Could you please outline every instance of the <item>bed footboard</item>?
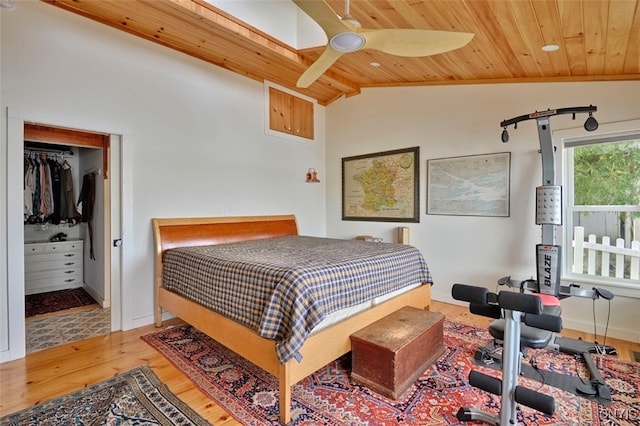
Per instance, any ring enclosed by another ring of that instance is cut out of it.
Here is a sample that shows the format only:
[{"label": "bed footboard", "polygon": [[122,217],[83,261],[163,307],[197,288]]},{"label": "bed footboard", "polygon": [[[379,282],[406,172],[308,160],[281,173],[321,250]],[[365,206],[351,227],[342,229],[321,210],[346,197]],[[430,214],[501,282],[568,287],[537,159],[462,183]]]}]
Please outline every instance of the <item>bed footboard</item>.
[{"label": "bed footboard", "polygon": [[279,386],[280,420],[284,425],[291,421],[292,386],[299,381],[351,350],[350,335],[368,325],[405,306],[409,306],[429,310],[431,295],[431,284],[426,283],[421,286],[381,303],[309,336],[300,352],[303,358],[300,363],[293,359],[284,364],[280,363],[276,356],[275,341],[260,337],[256,332],[187,299],[165,289],[160,289],[160,305],[164,307],[183,320],[256,365],[278,378]]}]

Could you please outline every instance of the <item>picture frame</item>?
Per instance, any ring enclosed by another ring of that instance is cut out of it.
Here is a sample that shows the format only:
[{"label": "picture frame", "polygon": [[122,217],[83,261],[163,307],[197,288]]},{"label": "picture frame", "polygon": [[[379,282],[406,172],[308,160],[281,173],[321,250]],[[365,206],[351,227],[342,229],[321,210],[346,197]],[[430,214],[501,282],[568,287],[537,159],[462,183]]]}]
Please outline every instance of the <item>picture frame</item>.
[{"label": "picture frame", "polygon": [[420,219],[419,210],[419,147],[407,148],[342,158],[342,219],[356,221],[407,222],[418,223]]},{"label": "picture frame", "polygon": [[497,153],[433,159],[427,161],[427,214],[438,215],[509,217],[510,213],[510,151]]}]

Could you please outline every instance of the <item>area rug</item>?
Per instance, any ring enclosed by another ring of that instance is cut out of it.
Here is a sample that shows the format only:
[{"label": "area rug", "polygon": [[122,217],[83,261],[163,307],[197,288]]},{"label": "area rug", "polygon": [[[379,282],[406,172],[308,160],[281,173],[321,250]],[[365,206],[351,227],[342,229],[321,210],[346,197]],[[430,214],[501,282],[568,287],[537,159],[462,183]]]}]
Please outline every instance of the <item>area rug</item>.
[{"label": "area rug", "polygon": [[81,287],[77,288],[29,295],[25,295],[25,317],[30,317],[47,313],[55,312],[63,310],[95,304],[97,302]]},{"label": "area rug", "polygon": [[210,424],[173,394],[168,389],[147,366],[141,366],[97,384],[4,417],[0,418],[0,424],[5,425],[106,425],[206,425]]},{"label": "area rug", "polygon": [[[350,380],[350,356],[346,355],[299,382],[293,388],[292,425],[384,425],[407,424],[434,425],[461,425],[455,415],[460,406],[478,408],[497,413],[501,404],[499,397],[474,388],[467,382],[471,368],[499,378],[500,372],[474,365],[473,358],[476,349],[490,342],[490,336],[486,330],[462,324],[446,321],[444,339],[446,353],[425,372],[400,400],[388,399]],[[191,326],[183,325],[141,337],[166,357],[196,385],[240,422],[247,425],[278,425],[278,388],[277,379],[217,343]],[[523,406],[518,413],[518,422],[529,425],[638,425],[640,421],[640,373],[638,364],[624,362],[612,357],[596,357],[602,374],[612,391],[612,404],[604,406],[527,378],[520,378],[520,385],[551,395],[556,399],[556,411],[552,417]],[[580,367],[571,356],[535,350],[536,361],[540,367],[575,375],[581,374]]]}]

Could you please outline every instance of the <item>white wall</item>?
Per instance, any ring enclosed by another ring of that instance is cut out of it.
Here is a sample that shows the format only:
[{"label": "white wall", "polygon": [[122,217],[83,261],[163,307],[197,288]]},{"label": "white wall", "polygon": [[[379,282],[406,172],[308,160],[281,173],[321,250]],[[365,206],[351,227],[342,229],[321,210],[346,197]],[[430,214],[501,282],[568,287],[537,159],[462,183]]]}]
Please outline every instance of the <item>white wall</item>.
[{"label": "white wall", "polygon": [[[152,217],[163,217],[280,214],[296,214],[301,234],[325,235],[324,107],[317,107],[316,142],[298,141],[265,135],[263,87],[260,83],[40,2],[17,2],[15,10],[1,12],[1,87],[2,129],[7,125],[6,108],[19,112],[22,117],[51,117],[49,124],[71,125],[78,128],[124,135],[122,149],[124,229],[122,296],[124,329],[152,322],[153,296]],[[3,172],[0,178],[0,205],[3,215],[20,201],[8,195],[5,156],[8,145],[6,131],[2,130],[0,142],[0,158]],[[310,185],[303,180],[309,166],[319,170],[322,183]],[[22,223],[8,223],[8,233],[22,232]],[[7,271],[7,255],[1,247],[0,270]],[[0,316],[6,312],[7,298],[0,300]],[[8,282],[9,291],[21,287],[21,282]],[[7,279],[3,271],[0,286],[7,286]],[[19,247],[6,247],[8,251],[23,250]],[[6,232],[2,223],[0,233]]]},{"label": "white wall", "polygon": [[[640,117],[640,82],[631,82],[452,86],[446,87],[380,88],[365,90],[358,96],[340,100],[327,108],[327,235],[347,239],[362,234],[382,237],[387,241],[395,241],[393,230],[402,224],[394,223],[341,221],[341,158],[351,156],[416,146],[420,146],[420,223],[405,225],[410,228],[410,242],[422,251],[431,268],[435,284],[432,290],[434,299],[451,302],[451,285],[456,282],[480,285],[495,290],[497,278],[508,275],[523,279],[535,275],[535,245],[540,242],[541,230],[535,223],[535,187],[541,185],[542,175],[536,121],[521,122],[516,130],[510,129],[511,140],[507,145],[501,142],[500,121],[539,110],[594,104],[599,108],[596,117],[600,123],[616,122]],[[509,218],[449,216],[426,215],[426,168],[428,159],[501,152],[511,151],[511,210]],[[618,296],[613,301],[609,335],[638,341],[637,316],[640,300]],[[593,332],[591,300],[573,298],[563,303],[565,327]],[[587,116],[578,116],[575,123],[568,114],[551,118],[552,130],[582,126]],[[597,303],[598,333],[603,332],[606,319],[606,301]]]}]

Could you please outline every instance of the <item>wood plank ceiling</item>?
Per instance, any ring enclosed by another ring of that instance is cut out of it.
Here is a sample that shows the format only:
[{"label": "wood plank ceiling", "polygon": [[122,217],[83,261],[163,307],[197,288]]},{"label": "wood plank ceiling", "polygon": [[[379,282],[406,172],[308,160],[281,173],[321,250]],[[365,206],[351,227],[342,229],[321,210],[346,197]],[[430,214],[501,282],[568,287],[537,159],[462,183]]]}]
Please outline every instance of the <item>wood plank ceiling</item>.
[{"label": "wood plank ceiling", "polygon": [[[354,96],[367,87],[532,82],[629,80],[640,80],[640,0],[351,0],[351,15],[366,28],[414,28],[468,32],[476,34],[468,45],[455,51],[429,57],[403,58],[366,49],[344,55],[318,80],[306,89],[296,89],[296,81],[305,69],[319,57],[325,47],[296,50],[201,0],[42,0],[53,5],[214,64],[258,81],[269,80],[316,99],[324,106],[343,96]],[[344,0],[326,0],[339,15],[344,9]],[[553,53],[540,50],[544,44],[556,44],[561,48]],[[381,65],[373,68],[371,62]]]}]

